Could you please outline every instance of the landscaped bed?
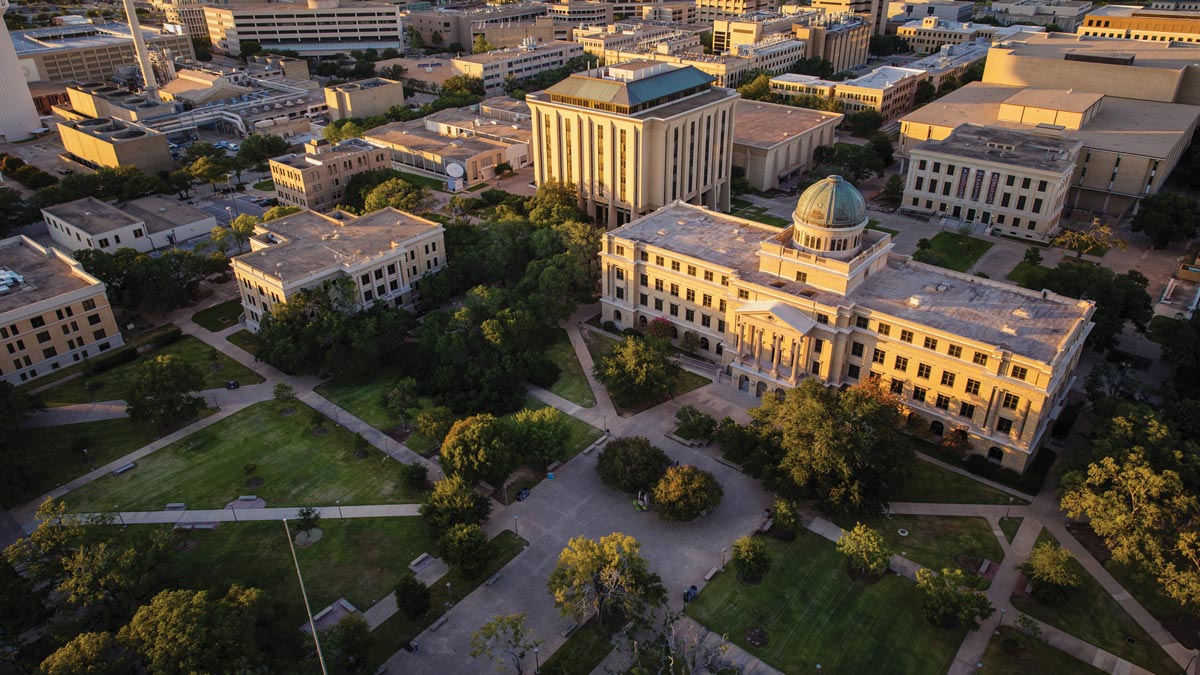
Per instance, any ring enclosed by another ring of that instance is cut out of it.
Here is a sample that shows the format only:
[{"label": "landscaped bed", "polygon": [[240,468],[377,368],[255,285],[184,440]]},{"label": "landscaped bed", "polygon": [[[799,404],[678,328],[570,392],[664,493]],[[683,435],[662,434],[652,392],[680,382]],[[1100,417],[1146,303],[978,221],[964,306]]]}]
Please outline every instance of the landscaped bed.
[{"label": "landscaped bed", "polygon": [[195,323],[213,332],[218,332],[237,323],[243,309],[240,300],[235,299],[217,304],[195,313],[192,318]]},{"label": "landscaped bed", "polygon": [[549,391],[583,407],[594,407],[597,403],[566,331],[557,327],[554,333],[555,339],[545,350],[544,354],[560,368],[561,373],[557,381],[550,387]]},{"label": "landscaped bed", "polygon": [[[840,517],[834,520],[843,529],[852,529],[856,521],[861,521],[880,532],[889,548],[895,552],[923,566],[939,571],[943,568],[957,567],[956,556],[963,555],[987,559],[995,563],[1002,562],[1004,552],[986,519],[979,517],[894,515],[864,518]],[[905,530],[908,535],[902,536],[899,530]]]},{"label": "landscaped bed", "polygon": [[603,661],[613,649],[612,638],[620,629],[624,620],[610,611],[606,621],[602,623],[593,618],[575,630],[563,645],[558,648],[550,658],[544,661],[539,672],[543,675],[588,675]]},{"label": "landscaped bed", "polygon": [[[583,337],[594,363],[613,349],[620,340],[589,330],[582,332]],[[711,384],[711,380],[682,368],[676,381],[672,398],[680,396],[695,389]],[[618,414],[624,417],[631,416],[660,404],[670,399],[666,399],[659,401],[653,401],[636,408],[626,408],[615,403]]]},{"label": "landscaped bed", "polygon": [[353,435],[326,419],[321,434],[314,433],[311,409],[297,402],[295,414],[281,417],[282,405],[274,401],[260,402],[138,461],[135,469],[119,476],[106,476],[63,497],[72,510],[85,512],[108,510],[119,504],[123,510],[161,510],[166,503],[185,502],[189,509],[219,508],[243,494],[256,494],[271,506],[331,505],[339,498],[343,504],[380,504],[414,502],[421,496],[403,484],[400,464],[372,447],[365,450],[366,456],[358,460]]},{"label": "landscaped bed", "polygon": [[962,272],[966,271],[985,253],[991,248],[992,242],[961,234],[949,232],[941,232],[930,239],[932,246],[931,252],[937,256],[947,268]]},{"label": "landscaped bed", "polygon": [[1006,275],[1006,279],[1015,283],[1024,288],[1036,290],[1042,290],[1044,279],[1051,269],[1040,265],[1032,264],[1026,261],[1021,261]]},{"label": "landscaped bed", "polygon": [[[893,673],[943,675],[950,665],[966,631],[935,628],[923,619],[921,608],[925,596],[912,581],[891,574],[868,586],[851,579],[845,570],[845,560],[828,541],[802,530],[794,542],[765,541],[772,561],[770,570],[759,585],[748,585],[738,580],[732,566],[712,580],[688,607],[688,613],[709,628],[786,673],[814,672],[817,662],[829,673]],[[769,644],[757,648],[746,641],[746,631],[755,628],[766,628]]]}]

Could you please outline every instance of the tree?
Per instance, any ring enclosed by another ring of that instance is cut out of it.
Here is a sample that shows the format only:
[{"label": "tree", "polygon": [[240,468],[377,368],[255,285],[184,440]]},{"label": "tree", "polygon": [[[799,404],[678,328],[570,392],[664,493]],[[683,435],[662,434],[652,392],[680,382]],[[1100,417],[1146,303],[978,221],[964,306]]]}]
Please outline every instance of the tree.
[{"label": "tree", "polygon": [[880,576],[887,570],[891,554],[879,532],[859,522],[851,531],[843,531],[836,545],[837,550],[845,556],[852,570],[867,576]]},{"label": "tree", "polygon": [[255,166],[259,172],[265,170],[266,164],[269,159],[285,154],[288,149],[288,142],[282,138],[273,134],[251,134],[241,141],[238,151],[238,157],[248,166]]},{"label": "tree", "polygon": [[880,201],[891,206],[899,206],[902,200],[904,191],[904,178],[899,174],[893,174],[888,180],[884,187],[879,194]]},{"label": "tree", "polygon": [[298,508],[295,521],[298,532],[302,534],[306,534],[319,528],[321,516],[317,509],[310,506]]},{"label": "tree", "polygon": [[613,533],[596,541],[583,537],[572,538],[560,554],[558,561],[548,580],[548,588],[562,614],[581,619],[594,612],[598,621],[603,622],[607,612],[614,611],[629,619],[638,619],[646,615],[646,611],[665,602],[665,592],[658,576],[650,571],[647,561],[640,556],[640,544],[633,537],[620,533]]},{"label": "tree", "polygon": [[1033,595],[1044,604],[1055,605],[1061,603],[1070,591],[1078,587],[1081,582],[1080,574],[1071,552],[1052,541],[1042,541],[1036,544],[1026,562],[1021,565],[1021,570],[1027,577],[1032,585]]},{"label": "tree", "polygon": [[413,377],[406,377],[398,380],[384,393],[384,406],[390,418],[405,424],[409,418],[409,409],[419,406],[418,389],[418,383]]},{"label": "tree", "polygon": [[542,641],[533,639],[526,626],[526,615],[522,613],[494,617],[473,634],[471,641],[471,657],[485,656],[496,663],[496,670],[503,673],[509,667],[518,675],[524,675],[527,654],[542,645]]},{"label": "tree", "polygon": [[432,406],[421,410],[416,419],[417,431],[423,435],[433,440],[436,444],[440,445],[452,426],[454,421],[453,411],[445,406]]},{"label": "tree", "polygon": [[269,209],[261,216],[261,222],[267,222],[288,216],[303,211],[299,207],[279,205]]},{"label": "tree", "polygon": [[1130,224],[1133,232],[1144,232],[1150,237],[1155,248],[1163,248],[1173,243],[1189,241],[1196,236],[1200,220],[1200,204],[1196,200],[1181,194],[1165,191],[1143,197]]},{"label": "tree", "polygon": [[476,36],[471,50],[473,54],[477,54],[494,51],[497,48],[491,43],[490,43],[484,34],[482,33]]},{"label": "tree", "polygon": [[424,39],[419,30],[414,26],[410,24],[405,27],[406,40],[409,48],[416,50],[423,50],[426,46]]},{"label": "tree", "polygon": [[734,541],[732,548],[732,559],[741,579],[751,583],[759,583],[770,567],[771,561],[765,544],[761,539],[750,536],[744,536]]},{"label": "tree", "polygon": [[351,673],[361,671],[368,661],[372,638],[370,629],[365,619],[358,614],[349,614],[341,619],[331,628],[324,632],[321,642],[326,663],[333,673]]},{"label": "tree", "polygon": [[886,133],[880,132],[876,132],[869,137],[869,146],[876,154],[885,167],[892,165],[894,162],[894,157],[892,141]]},{"label": "tree", "polygon": [[465,579],[475,579],[488,563],[488,539],[479,524],[460,524],[450,527],[438,540],[439,555]]},{"label": "tree", "polygon": [[[128,538],[109,540],[86,539],[75,544],[61,562],[63,576],[54,590],[55,596],[64,608],[75,610],[106,607],[122,611],[132,611],[136,605],[159,580],[159,576],[172,554],[172,542],[169,534],[161,530],[138,530]],[[110,521],[112,516],[105,516],[105,522]]]},{"label": "tree", "polygon": [[676,675],[729,674],[742,672],[742,668],[726,657],[730,646],[723,635],[714,641],[713,635],[705,631],[697,632],[689,629],[685,622],[680,621],[683,613],[668,611],[637,633],[628,632],[615,634],[614,641],[620,639],[619,647],[624,651],[628,651],[633,664],[627,672],[631,675]]},{"label": "tree", "polygon": [[1089,228],[1076,230],[1066,228],[1052,240],[1052,244],[1066,248],[1075,252],[1077,260],[1081,258],[1084,253],[1097,249],[1105,249],[1117,247],[1123,250],[1127,249],[1127,244],[1115,234],[1110,226],[1102,224],[1099,218],[1095,218]]},{"label": "tree", "polygon": [[645,437],[626,437],[612,440],[603,448],[597,459],[597,472],[602,482],[608,487],[632,494],[644,490],[648,490],[659,481],[671,465],[671,460],[662,450],[654,446]]},{"label": "tree", "polygon": [[43,660],[38,670],[41,675],[123,675],[133,671],[126,651],[113,634],[108,632],[86,632],[77,635]]},{"label": "tree", "polygon": [[433,31],[430,36],[430,42],[434,45],[441,45],[444,40],[443,35],[437,31]]},{"label": "tree", "polygon": [[692,405],[686,405],[677,410],[675,417],[677,424],[675,433],[686,439],[697,439],[707,441],[711,441],[715,433],[717,424],[715,419],[711,416],[701,412]]},{"label": "tree", "polygon": [[611,351],[597,359],[594,370],[595,377],[606,387],[610,395],[618,405],[625,407],[635,407],[641,404],[660,401],[670,395],[680,371],[679,367],[670,360],[667,342],[658,339],[630,336],[613,347]]},{"label": "tree", "polygon": [[546,407],[535,410],[524,409],[514,414],[509,423],[508,432],[512,446],[517,449],[522,461],[529,462],[537,462],[543,465],[566,459],[565,453],[570,434],[566,416],[555,408]]},{"label": "tree", "polygon": [[943,569],[940,574],[926,568],[917,570],[917,585],[926,595],[923,611],[926,618],[933,625],[945,628],[963,626],[971,630],[977,630],[981,621],[987,619],[995,610],[984,593],[978,590],[980,579],[976,575],[969,575],[962,569]]},{"label": "tree", "polygon": [[1043,258],[1038,247],[1034,246],[1027,247],[1027,249],[1023,257],[1023,262],[1027,263],[1030,265],[1039,265],[1043,260]]},{"label": "tree", "polygon": [[442,83],[442,93],[448,93],[469,94],[471,95],[482,96],[486,95],[484,84],[481,78],[464,75],[456,75],[448,78]]},{"label": "tree", "polygon": [[823,177],[829,175],[840,175],[853,183],[861,182],[873,175],[883,176],[886,168],[881,157],[871,146],[846,143],[836,143],[832,146],[821,146],[816,149],[813,156],[816,167],[810,170],[810,175]]},{"label": "tree", "polygon": [[747,100],[774,102],[780,97],[772,92],[770,84],[771,75],[764,72],[749,80],[744,84],[737,88],[738,93]]},{"label": "tree", "polygon": [[394,178],[386,181],[373,188],[366,196],[364,200],[363,213],[371,213],[389,207],[408,212],[419,213],[427,210],[430,202],[430,193],[429,188],[422,186],[416,186],[401,178]]},{"label": "tree", "polygon": [[578,209],[578,202],[574,185],[560,181],[550,180],[539,185],[537,191],[527,204],[530,223],[536,227],[554,227],[570,221],[578,222],[585,219]]},{"label": "tree", "polygon": [[1153,303],[1146,289],[1149,281],[1136,269],[1119,275],[1106,267],[1065,260],[1044,276],[1043,286],[1047,289],[1066,296],[1091,300],[1097,304],[1091,320],[1095,324],[1087,339],[1087,344],[1096,349],[1108,349],[1115,345],[1127,322],[1132,322],[1139,332],[1144,332],[1153,314]]},{"label": "tree", "polygon": [[405,571],[401,576],[396,585],[395,590],[396,603],[399,610],[410,620],[414,621],[426,615],[431,607],[431,596],[430,589],[411,572]]},{"label": "tree", "polygon": [[864,135],[879,130],[883,123],[884,119],[881,113],[873,109],[867,109],[847,114],[843,122],[844,128],[851,133],[855,134]]},{"label": "tree", "polygon": [[923,79],[917,84],[915,96],[915,107],[921,107],[926,105],[936,99],[938,95],[936,87],[928,79]]},{"label": "tree", "polygon": [[785,454],[780,464],[793,488],[818,500],[818,508],[827,513],[878,513],[889,503],[892,496],[905,482],[913,455],[894,442],[902,425],[900,404],[897,398],[872,383],[859,384],[842,391],[825,388],[819,381],[809,378],[787,393],[782,401],[768,396],[761,407],[750,412],[754,419],[778,434],[778,443]]},{"label": "tree", "polygon": [[506,177],[514,172],[514,170],[511,164],[507,162],[500,162],[493,167],[493,171],[496,178],[499,179]]},{"label": "tree", "polygon": [[273,397],[275,401],[286,407],[291,407],[296,403],[297,399],[293,385],[284,382],[280,382],[275,385],[273,389]]},{"label": "tree", "polygon": [[250,40],[242,40],[239,44],[240,50],[239,57],[243,62],[247,62],[250,57],[261,53],[263,49],[261,44],[259,42]]},{"label": "tree", "polygon": [[216,192],[215,183],[227,177],[231,170],[230,162],[224,158],[203,156],[199,158],[187,166],[187,171],[195,180],[208,182],[213,191]]},{"label": "tree", "polygon": [[719,505],[724,491],[712,473],[688,465],[669,467],[653,489],[654,508],[662,520],[689,521]]},{"label": "tree", "polygon": [[420,513],[430,531],[432,536],[436,538],[457,524],[481,524],[486,521],[491,509],[491,504],[488,498],[474,491],[461,476],[448,475],[434,483],[427,502],[421,505]]},{"label": "tree", "polygon": [[442,466],[447,474],[461,476],[470,483],[483,480],[496,484],[501,483],[519,464],[517,453],[506,432],[504,423],[491,414],[484,413],[460,420],[453,425],[442,444],[440,452]]},{"label": "tree", "polygon": [[138,365],[134,372],[127,400],[127,414],[136,421],[147,421],[162,428],[191,417],[196,413],[197,401],[191,393],[199,390],[203,382],[203,377],[198,368],[175,355],[166,354],[153,357]]},{"label": "tree", "polygon": [[259,221],[258,217],[248,214],[241,214],[231,222],[228,228],[214,227],[212,231],[212,239],[219,244],[230,238],[236,245],[238,252],[241,253],[244,245],[254,233]]}]

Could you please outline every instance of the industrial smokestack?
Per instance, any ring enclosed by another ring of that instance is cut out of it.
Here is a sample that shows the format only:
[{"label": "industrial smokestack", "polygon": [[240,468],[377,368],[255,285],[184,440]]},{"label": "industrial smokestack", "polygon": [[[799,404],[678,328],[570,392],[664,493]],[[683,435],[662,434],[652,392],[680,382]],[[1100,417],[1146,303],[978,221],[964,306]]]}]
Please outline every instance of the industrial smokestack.
[{"label": "industrial smokestack", "polygon": [[155,75],[151,65],[146,45],[140,30],[140,24],[137,17],[135,8],[132,0],[123,0],[124,7],[134,44],[136,57],[143,77],[145,93],[157,99],[155,93],[158,87]]}]

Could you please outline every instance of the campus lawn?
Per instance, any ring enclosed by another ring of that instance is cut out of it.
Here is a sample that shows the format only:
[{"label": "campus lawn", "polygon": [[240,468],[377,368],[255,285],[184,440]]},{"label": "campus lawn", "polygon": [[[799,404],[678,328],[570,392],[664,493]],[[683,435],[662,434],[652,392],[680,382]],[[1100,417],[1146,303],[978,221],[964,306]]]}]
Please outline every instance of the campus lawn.
[{"label": "campus lawn", "polygon": [[[604,335],[599,334],[589,330],[582,333],[589,352],[594,362],[598,362],[601,357],[608,354],[620,340]],[[674,391],[670,398],[674,398],[701,387],[711,384],[711,380],[686,370],[682,370],[676,380]],[[619,415],[625,417],[638,413],[660,404],[665,401],[652,401],[636,408],[626,408],[614,403]]]},{"label": "campus lawn", "polygon": [[992,246],[991,242],[966,235],[942,231],[930,239],[932,246],[931,252],[943,261],[946,267],[953,270],[964,272],[968,269]]},{"label": "campus lawn", "polygon": [[[26,433],[16,434],[12,440],[19,469],[25,473],[17,488],[0,496],[0,507],[14,507],[35,498],[56,487],[152,442],[158,436],[153,425],[134,422],[127,418],[32,429]],[[82,452],[86,447],[89,461],[85,465]]]},{"label": "campus lawn", "polygon": [[[36,379],[18,386],[17,390],[26,393],[45,388],[50,389],[49,385],[83,372],[86,361],[52,371]],[[151,342],[154,338],[177,328],[175,324],[168,323],[134,335],[124,335],[126,347],[138,347]]]},{"label": "campus lawn", "polygon": [[258,182],[254,183],[252,187],[257,190],[266,191],[275,191],[275,185],[272,179],[266,179]]},{"label": "campus lawn", "polygon": [[[64,499],[74,511],[99,511],[120,503],[123,510],[160,510],[169,502],[185,502],[189,509],[221,508],[242,494],[256,494],[272,506],[329,505],[340,499],[343,504],[379,504],[416,502],[421,496],[402,485],[399,465],[371,446],[365,459],[355,459],[354,435],[326,419],[327,434],[316,436],[311,431],[311,409],[297,402],[295,415],[280,417],[282,405],[274,401],[260,402],[138,461],[135,469],[119,476],[108,475],[67,495]],[[250,488],[246,482],[252,476],[262,478],[264,484]],[[250,464],[257,465],[250,476],[243,469]]]},{"label": "campus lawn", "polygon": [[398,380],[406,375],[407,368],[401,360],[388,363],[368,373],[357,375],[338,375],[315,388],[316,392],[375,428],[382,430],[390,429],[398,424],[386,411],[383,400],[385,393]]},{"label": "campus lawn", "polygon": [[1022,523],[1023,518],[1009,517],[1000,518],[999,523],[1001,529],[1005,536],[1007,541],[1011,544]]},{"label": "campus lawn", "polygon": [[[1011,598],[1015,608],[1088,642],[1161,675],[1180,672],[1180,668],[1086,570],[1076,561],[1073,562],[1082,580],[1081,586],[1073,591],[1061,606],[1048,607],[1029,597],[1016,592]],[[1054,540],[1044,529],[1039,536],[1038,542]],[[1126,638],[1133,638],[1136,642],[1130,645]]]},{"label": "campus lawn", "polygon": [[1018,656],[1011,654],[1003,648],[1003,642],[1018,633],[1014,628],[1006,625],[1000,628],[1000,635],[992,637],[982,658],[983,668],[979,671],[980,675],[1098,675],[1105,672],[1073,657],[1039,640],[1034,641],[1029,652]]},{"label": "campus lawn", "polygon": [[[893,515],[862,518],[844,516],[833,519],[839,526],[847,530],[860,521],[879,531],[890,549],[923,566],[939,571],[943,568],[956,568],[955,555],[966,554],[985,558],[995,563],[1001,562],[1004,556],[1003,549],[993,533],[986,519],[979,517]],[[899,534],[899,529],[907,530],[907,537]]]},{"label": "campus lawn", "polygon": [[218,332],[237,323],[243,311],[240,300],[234,299],[210,307],[195,313],[192,318],[194,322],[212,332]]},{"label": "campus lawn", "polygon": [[[902,502],[984,504],[1009,504],[1010,495],[973,479],[950,471],[926,461],[913,461],[912,472],[906,484],[895,497],[893,501]],[[1020,504],[1025,504],[1024,500],[1014,500]]]},{"label": "campus lawn", "polygon": [[1005,278],[1019,285],[1024,288],[1036,290],[1042,290],[1044,279],[1051,269],[1040,265],[1035,265],[1025,261],[1021,261],[1014,268]]},{"label": "campus lawn", "polygon": [[[175,343],[148,353],[131,362],[93,376],[84,376],[63,383],[39,394],[46,405],[51,407],[95,401],[123,400],[127,397],[134,373],[140,364],[151,358],[163,355],[172,355],[196,366],[202,374],[201,389],[213,389],[223,387],[228,380],[236,380],[244,385],[260,383],[264,379],[219,351],[216,363],[222,367],[215,371],[209,355],[212,348],[194,337],[185,335]],[[87,390],[90,383],[95,391]]]},{"label": "campus lawn", "polygon": [[416,186],[424,186],[430,189],[445,192],[447,187],[445,181],[430,177],[401,171],[400,178]]},{"label": "campus lawn", "polygon": [[888,233],[894,237],[899,234],[899,230],[883,227],[879,225],[879,221],[875,219],[869,219],[867,229],[871,229]]},{"label": "campus lawn", "polygon": [[[765,540],[773,563],[761,584],[752,587],[739,581],[732,567],[715,577],[688,607],[688,613],[709,628],[786,673],[810,672],[816,662],[832,673],[923,673],[943,675],[951,664],[965,631],[934,628],[920,615],[924,595],[909,579],[889,574],[875,584],[861,585],[846,574],[844,558],[837,553],[832,543],[803,530],[793,543]],[[770,638],[767,647],[757,648],[745,641],[745,631],[759,626],[766,629]]]},{"label": "campus lawn", "polygon": [[593,393],[566,331],[560,328],[555,328],[555,339],[545,350],[545,355],[560,368],[561,374],[549,391],[583,407],[594,407],[596,403]]},{"label": "campus lawn", "polygon": [[731,204],[733,209],[732,215],[746,219],[777,227],[786,227],[792,224],[789,220],[772,215],[764,207],[739,199],[734,199]]},{"label": "campus lawn", "polygon": [[243,329],[226,336],[226,340],[231,343],[252,355],[256,355],[262,344],[261,339],[255,334],[247,330]]},{"label": "campus lawn", "polygon": [[589,675],[613,649],[612,636],[619,631],[624,620],[611,611],[603,624],[594,617],[578,629],[543,663],[539,672],[543,675]]},{"label": "campus lawn", "polygon": [[[1143,571],[1132,565],[1126,565],[1110,558],[1104,565],[1107,571],[1148,611],[1155,617],[1167,625],[1168,629],[1177,634],[1187,631],[1191,635],[1195,636],[1195,622],[1186,608],[1164,594],[1152,575]],[[1195,646],[1188,640],[1184,640],[1185,647]]]}]

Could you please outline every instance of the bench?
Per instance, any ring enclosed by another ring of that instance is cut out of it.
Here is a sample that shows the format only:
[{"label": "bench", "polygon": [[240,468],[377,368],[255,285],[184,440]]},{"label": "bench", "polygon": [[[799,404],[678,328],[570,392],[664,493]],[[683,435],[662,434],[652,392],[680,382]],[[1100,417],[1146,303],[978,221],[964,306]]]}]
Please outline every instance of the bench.
[{"label": "bench", "polygon": [[490,484],[484,481],[479,481],[477,484],[479,488],[489,495],[495,492],[496,488]]},{"label": "bench", "polygon": [[981,575],[987,572],[990,567],[991,563],[988,559],[984,559],[977,573]]},{"label": "bench", "polygon": [[427,553],[422,553],[410,563],[409,567],[414,568],[427,561],[431,556]]},{"label": "bench", "polygon": [[489,577],[485,582],[485,586],[491,586],[495,584],[503,576],[503,572],[498,572]]},{"label": "bench", "polygon": [[237,501],[244,501],[246,502],[255,501],[258,499],[256,495],[242,495],[238,497]]},{"label": "bench", "polygon": [[742,466],[736,463],[730,461],[719,455],[715,457],[717,462],[724,465],[734,469],[740,472],[745,472]]},{"label": "bench", "polygon": [[215,530],[217,527],[217,523],[209,522],[202,523],[196,523],[191,526],[191,530],[199,530],[206,531]]},{"label": "bench", "polygon": [[171,511],[179,511],[186,510],[186,503],[179,502],[167,503],[164,510]]},{"label": "bench", "polygon": [[443,615],[430,626],[429,631],[437,631],[441,627],[447,623],[447,616]]},{"label": "bench", "polygon": [[332,605],[322,610],[312,617],[314,622],[318,621],[333,610],[333,606]]},{"label": "bench", "polygon": [[765,533],[769,531],[773,526],[773,519],[768,519],[763,525],[760,529],[761,532]]},{"label": "bench", "polygon": [[562,461],[555,461],[547,467],[546,472],[553,472],[562,465]]},{"label": "bench", "polygon": [[338,602],[342,607],[348,611],[353,612],[357,612],[358,610],[354,605],[344,598],[339,598]]},{"label": "bench", "polygon": [[133,461],[129,463],[115,469],[111,473],[114,475],[120,475],[133,469],[137,466]]},{"label": "bench", "polygon": [[580,624],[578,623],[572,623],[564,627],[560,634],[563,638],[568,638],[579,628]]},{"label": "bench", "polygon": [[714,566],[705,574],[703,578],[706,582],[711,580],[721,569],[718,567]]}]

